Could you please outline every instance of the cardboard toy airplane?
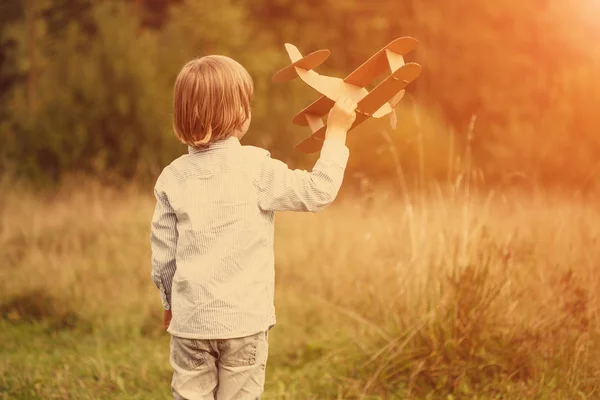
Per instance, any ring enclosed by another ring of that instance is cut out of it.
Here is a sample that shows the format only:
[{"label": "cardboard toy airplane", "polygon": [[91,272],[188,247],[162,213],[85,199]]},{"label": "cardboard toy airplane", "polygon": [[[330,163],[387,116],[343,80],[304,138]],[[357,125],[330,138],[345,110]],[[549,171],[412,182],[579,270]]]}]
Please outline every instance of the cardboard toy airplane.
[{"label": "cardboard toy airplane", "polygon": [[[370,117],[380,118],[389,114],[391,124],[394,129],[397,121],[394,108],[403,97],[405,87],[419,76],[422,67],[416,63],[405,63],[403,56],[416,48],[418,41],[411,37],[401,37],[394,40],[376,53],[344,79],[321,75],[313,70],[323,63],[330,55],[330,50],[319,50],[303,57],[300,52],[294,45],[286,43],[285,47],[292,63],[276,73],[273,77],[273,82],[285,82],[298,77],[322,95],[315,101],[296,115],[293,119],[294,124],[311,127],[311,135],[296,146],[296,150],[305,153],[312,153],[320,150],[324,141],[326,127],[323,120],[341,94],[351,98],[357,102],[356,118],[350,130],[356,127]],[[384,73],[388,69],[391,74],[369,92],[365,87]]]}]

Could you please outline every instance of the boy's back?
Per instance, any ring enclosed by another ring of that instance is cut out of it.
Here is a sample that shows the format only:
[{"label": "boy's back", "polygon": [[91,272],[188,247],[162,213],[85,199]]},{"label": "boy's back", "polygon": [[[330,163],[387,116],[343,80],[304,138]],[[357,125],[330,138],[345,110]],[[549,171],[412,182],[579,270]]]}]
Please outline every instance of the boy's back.
[{"label": "boy's back", "polygon": [[348,150],[344,143],[346,132],[354,119],[355,104],[348,100],[335,105],[330,115],[329,128],[319,159],[311,172],[290,169],[282,162],[271,158],[268,151],[239,143],[250,123],[249,100],[252,94],[251,81],[245,70],[231,59],[211,56],[188,63],[181,72],[175,87],[175,130],[181,141],[188,144],[188,154],[181,156],[164,169],[158,179],[154,190],[157,202],[152,221],[151,239],[152,255],[152,278],[160,291],[171,340],[172,389],[175,399],[195,398],[208,399],[259,398],[263,389],[265,368],[268,351],[268,331],[275,323],[274,294],[274,211],[319,211],[334,200],[341,185],[348,157]]},{"label": "boy's back", "polygon": [[[253,146],[242,146],[237,138],[231,137],[202,150],[189,149],[189,153],[177,159],[163,171],[157,182],[156,189],[161,205],[154,222],[156,232],[153,243],[164,252],[155,252],[153,256],[157,260],[170,258],[172,250],[176,249],[176,266],[172,280],[171,305],[173,316],[168,332],[179,337],[202,339],[242,337],[263,330],[275,324],[274,299],[274,258],[273,254],[274,210],[317,211],[332,201],[341,183],[348,153],[344,145],[328,142],[324,151],[331,155],[315,167],[322,179],[313,179],[306,171],[291,171],[281,162],[271,159],[267,151]],[[170,246],[166,243],[174,241],[172,225],[176,225],[177,236],[176,244]],[[160,236],[161,226],[165,234]]]}]

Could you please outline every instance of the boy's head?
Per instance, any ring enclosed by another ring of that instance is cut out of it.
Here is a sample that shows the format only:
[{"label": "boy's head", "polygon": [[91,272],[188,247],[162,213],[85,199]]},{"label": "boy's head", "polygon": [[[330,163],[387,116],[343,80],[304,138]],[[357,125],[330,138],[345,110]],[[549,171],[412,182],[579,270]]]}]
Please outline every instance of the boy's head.
[{"label": "boy's head", "polygon": [[242,137],[248,128],[251,114],[250,105],[253,94],[253,82],[248,72],[239,63],[228,57],[216,55],[211,55],[189,61],[181,70],[176,80],[174,88],[174,110],[173,125],[175,133],[181,142],[196,148],[206,147],[210,143],[232,136]]}]

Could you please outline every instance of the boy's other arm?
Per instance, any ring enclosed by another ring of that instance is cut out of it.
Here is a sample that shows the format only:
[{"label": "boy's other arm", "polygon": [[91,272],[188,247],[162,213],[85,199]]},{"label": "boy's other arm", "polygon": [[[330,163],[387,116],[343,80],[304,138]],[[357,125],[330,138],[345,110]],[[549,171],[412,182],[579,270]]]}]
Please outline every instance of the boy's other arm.
[{"label": "boy's other arm", "polygon": [[354,121],[356,104],[346,98],[341,98],[334,106],[328,115],[328,126],[324,143],[319,158],[311,172],[300,170],[290,170],[285,163],[266,156],[262,165],[259,180],[259,205],[263,210],[278,211],[306,211],[315,212],[324,208],[335,199],[342,183],[349,154],[349,149],[345,146],[346,134]]},{"label": "boy's other arm", "polygon": [[156,205],[153,216],[151,226],[152,279],[159,290],[163,307],[166,311],[171,309],[171,292],[172,282],[176,269],[176,250],[178,234],[176,228],[177,219],[175,213],[170,204],[166,195],[157,182],[154,192],[156,199]]}]

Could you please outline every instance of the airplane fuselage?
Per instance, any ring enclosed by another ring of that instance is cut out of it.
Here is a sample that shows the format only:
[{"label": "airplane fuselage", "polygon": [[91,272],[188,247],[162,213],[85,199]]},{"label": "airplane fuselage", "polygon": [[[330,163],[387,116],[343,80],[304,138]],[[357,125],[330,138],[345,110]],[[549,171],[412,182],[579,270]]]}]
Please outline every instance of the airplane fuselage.
[{"label": "airplane fuselage", "polygon": [[[349,97],[357,103],[365,97],[370,92],[365,88],[346,82],[342,78],[331,77],[319,74],[313,70],[308,70],[298,67],[294,67],[297,74],[307,85],[326,97],[335,102],[341,96]],[[372,116],[378,118],[386,115],[392,111],[392,107],[388,103],[384,101],[381,106]]]}]

